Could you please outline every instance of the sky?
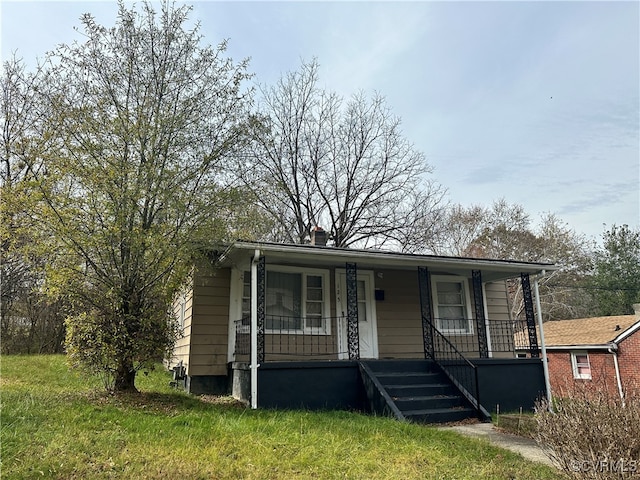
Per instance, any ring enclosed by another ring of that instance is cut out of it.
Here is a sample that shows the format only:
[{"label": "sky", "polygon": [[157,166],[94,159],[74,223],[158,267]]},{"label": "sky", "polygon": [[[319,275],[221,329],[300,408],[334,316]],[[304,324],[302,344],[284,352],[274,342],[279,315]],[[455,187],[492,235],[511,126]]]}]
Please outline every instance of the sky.
[{"label": "sky", "polygon": [[[321,86],[347,98],[359,92],[382,94],[395,115],[401,117],[404,136],[420,150],[434,170],[432,177],[448,189],[447,200],[467,206],[478,204],[488,206],[500,199],[523,206],[535,223],[543,213],[553,213],[578,233],[597,239],[613,224],[640,228],[640,2],[544,1],[507,1],[485,2],[425,1],[280,2],[262,1],[193,1],[192,19],[200,21],[204,43],[215,45],[227,38],[229,56],[237,61],[250,57],[249,71],[255,74],[254,81],[262,85],[274,84],[282,74],[299,69],[301,62],[318,58]],[[1,54],[3,62],[15,54],[32,65],[58,44],[83,39],[74,28],[80,26],[79,17],[88,11],[104,26],[114,26],[118,5],[112,1],[26,1],[0,0]]]}]

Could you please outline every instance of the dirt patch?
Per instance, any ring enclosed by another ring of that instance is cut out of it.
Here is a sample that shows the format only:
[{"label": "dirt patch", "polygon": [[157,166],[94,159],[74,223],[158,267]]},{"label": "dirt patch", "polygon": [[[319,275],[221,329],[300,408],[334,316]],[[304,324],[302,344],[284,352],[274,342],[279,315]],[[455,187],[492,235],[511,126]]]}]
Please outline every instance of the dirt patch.
[{"label": "dirt patch", "polygon": [[536,421],[533,415],[505,414],[500,414],[495,420],[494,427],[499,430],[516,435],[528,438],[535,439],[536,435],[537,427]]},{"label": "dirt patch", "polygon": [[245,403],[230,396],[203,395],[197,396],[202,402],[217,405],[232,407],[240,409],[244,409],[248,406]]}]

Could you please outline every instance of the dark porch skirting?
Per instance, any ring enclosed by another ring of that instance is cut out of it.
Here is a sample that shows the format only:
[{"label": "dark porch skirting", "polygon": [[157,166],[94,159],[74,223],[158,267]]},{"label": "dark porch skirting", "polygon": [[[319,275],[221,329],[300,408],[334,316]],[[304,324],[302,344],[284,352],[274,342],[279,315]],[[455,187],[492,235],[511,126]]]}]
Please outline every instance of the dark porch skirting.
[{"label": "dark porch skirting", "polygon": [[177,384],[189,393],[196,395],[229,395],[229,390],[228,381],[229,377],[226,375],[208,375],[204,376],[187,376]]},{"label": "dark porch skirting", "polygon": [[478,382],[480,386],[481,405],[491,414],[496,414],[496,406],[499,405],[500,412],[514,412],[521,408],[526,411],[532,411],[536,400],[545,396],[545,384],[542,360],[538,358],[518,359],[501,359],[485,358],[471,360],[478,368]]},{"label": "dark porch skirting", "polygon": [[[326,410],[352,410],[367,411],[369,407],[359,366],[357,361],[304,361],[299,362],[271,362],[262,364],[258,370],[258,408]],[[498,404],[501,412],[516,411],[520,408],[531,412],[537,399],[544,395],[545,387],[542,359],[499,359],[487,358],[471,360],[477,365],[481,403],[488,412],[494,414]],[[248,363],[236,362],[230,364],[231,388],[233,396],[247,402],[250,402],[250,372]]]},{"label": "dark porch skirting", "polygon": [[[258,408],[326,410],[364,410],[366,405],[364,387],[357,361],[317,361],[297,362],[271,362],[262,364],[258,370]],[[232,394],[237,398],[249,402],[250,398],[250,376],[249,363],[232,363]]]}]

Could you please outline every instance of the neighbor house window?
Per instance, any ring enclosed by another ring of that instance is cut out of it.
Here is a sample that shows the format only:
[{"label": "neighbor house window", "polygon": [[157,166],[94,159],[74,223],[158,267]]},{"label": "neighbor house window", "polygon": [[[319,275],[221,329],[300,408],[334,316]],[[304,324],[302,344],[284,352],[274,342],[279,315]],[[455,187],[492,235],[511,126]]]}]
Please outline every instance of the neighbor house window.
[{"label": "neighbor house window", "polygon": [[434,315],[436,322],[436,327],[441,333],[452,334],[473,334],[473,325],[470,316],[471,308],[469,294],[467,286],[467,279],[463,277],[433,276],[432,283],[434,306]]},{"label": "neighbor house window", "polygon": [[[265,311],[265,329],[267,333],[293,333],[330,334],[330,323],[327,318],[327,313],[330,308],[328,294],[328,272],[324,270],[302,269],[291,267],[268,267],[266,272]],[[250,317],[251,293],[250,272],[244,272],[243,279],[242,316]]]},{"label": "neighbor house window", "polygon": [[592,379],[591,370],[588,353],[584,351],[575,351],[571,353],[571,359],[574,378],[579,379]]}]

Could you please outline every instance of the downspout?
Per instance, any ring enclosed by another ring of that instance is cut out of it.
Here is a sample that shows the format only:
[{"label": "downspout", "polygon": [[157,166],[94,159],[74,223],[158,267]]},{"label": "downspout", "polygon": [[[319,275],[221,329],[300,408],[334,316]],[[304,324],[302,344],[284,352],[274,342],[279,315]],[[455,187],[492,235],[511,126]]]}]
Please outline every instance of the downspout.
[{"label": "downspout", "polygon": [[257,271],[257,265],[260,255],[260,250],[256,248],[251,264],[251,341],[250,372],[250,379],[251,387],[250,400],[252,409],[257,409],[258,405],[258,351],[258,312]]},{"label": "downspout", "polygon": [[[538,326],[539,327],[541,347],[545,385],[547,393],[547,400],[549,404],[549,408],[552,409],[552,395],[549,374],[548,361],[544,336],[543,323],[540,299],[539,291],[538,278],[534,278],[534,288],[536,305]],[[542,270],[542,277],[546,274],[546,270]]]},{"label": "downspout", "polygon": [[620,397],[622,402],[622,406],[625,407],[624,394],[622,387],[619,367],[617,351],[613,348],[609,348],[608,351],[609,353],[613,354],[614,364],[616,375],[617,384]]}]

